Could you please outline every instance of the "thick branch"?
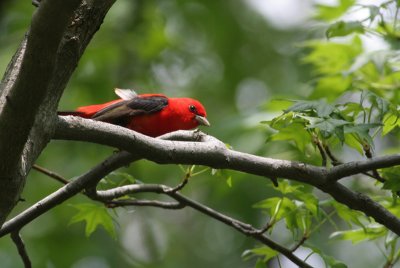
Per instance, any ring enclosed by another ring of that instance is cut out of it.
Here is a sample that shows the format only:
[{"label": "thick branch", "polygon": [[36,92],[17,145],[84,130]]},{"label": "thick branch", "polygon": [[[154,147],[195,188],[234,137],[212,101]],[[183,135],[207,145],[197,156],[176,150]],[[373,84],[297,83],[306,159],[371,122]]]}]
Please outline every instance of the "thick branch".
[{"label": "thick branch", "polygon": [[[383,207],[363,194],[354,192],[343,186],[330,178],[337,178],[370,170],[387,167],[393,165],[399,164],[400,159],[398,155],[386,157],[377,157],[372,160],[363,161],[340,165],[335,167],[330,170],[323,168],[296,162],[260,157],[227,149],[223,144],[210,136],[200,135],[201,142],[183,142],[159,140],[148,137],[124,128],[100,122],[70,116],[59,118],[55,138],[62,139],[92,142],[115,147],[134,153],[139,156],[158,163],[183,164],[190,164],[203,165],[215,168],[231,169],[265,177],[279,177],[298,181],[312,185],[329,194],[338,201],[352,208],[362,211],[368,216],[372,217],[378,222],[384,225],[400,236],[400,220],[395,217]],[[353,165],[357,172],[350,171]]]},{"label": "thick branch", "polygon": [[[88,188],[94,188],[101,179],[113,171],[130,163],[139,159],[136,155],[131,154],[125,151],[121,151],[111,156],[96,166],[86,173],[80,176],[75,180],[70,182],[52,194],[46,197],[10,220],[5,223],[0,230],[0,237],[1,237],[15,230],[19,230],[24,226],[44,213],[80,192]],[[172,133],[161,136],[159,139],[176,139],[187,140],[194,139],[190,132],[175,132],[177,133]]]},{"label": "thick branch", "polygon": [[325,183],[325,169],[318,167],[297,162],[284,160],[280,160],[256,156],[227,149],[224,143],[210,136],[202,134],[197,134],[199,142],[172,141],[152,138],[122,127],[72,116],[59,117],[54,139],[85,141],[97,143],[114,147],[131,152],[144,158],[162,164],[190,164],[203,165],[218,169],[227,168],[267,177],[277,177],[290,178],[315,185],[321,184]]}]

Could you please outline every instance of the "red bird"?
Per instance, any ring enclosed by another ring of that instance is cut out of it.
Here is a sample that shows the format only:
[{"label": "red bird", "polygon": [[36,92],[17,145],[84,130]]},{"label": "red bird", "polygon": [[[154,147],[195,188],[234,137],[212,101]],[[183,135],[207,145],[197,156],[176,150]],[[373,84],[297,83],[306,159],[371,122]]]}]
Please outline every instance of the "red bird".
[{"label": "red bird", "polygon": [[70,112],[59,112],[58,115],[73,115],[105,122],[122,126],[152,137],[156,137],[171,132],[178,130],[187,130],[195,128],[200,125],[211,126],[206,117],[206,112],[204,107],[199,101],[189,98],[169,98],[162,94],[145,94],[137,95],[134,91],[116,88],[115,93],[122,99],[119,99],[102,104],[79,107],[76,111]]}]

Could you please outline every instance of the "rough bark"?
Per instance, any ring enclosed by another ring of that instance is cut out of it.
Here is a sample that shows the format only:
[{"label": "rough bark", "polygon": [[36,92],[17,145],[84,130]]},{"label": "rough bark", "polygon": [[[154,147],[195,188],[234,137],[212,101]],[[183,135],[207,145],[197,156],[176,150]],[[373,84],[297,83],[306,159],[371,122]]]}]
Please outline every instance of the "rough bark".
[{"label": "rough bark", "polygon": [[66,85],[77,65],[80,58],[95,32],[98,30],[107,12],[114,2],[114,0],[101,1],[97,0],[86,1],[78,0],[65,1],[61,0],[43,0],[32,18],[31,27],[9,65],[0,85],[0,206],[0,227],[4,222],[7,216],[18,201],[25,182],[26,177],[31,167],[50,139],[54,131],[58,102]]},{"label": "rough bark", "polygon": [[199,143],[154,139],[121,127],[71,116],[59,118],[54,139],[76,140],[97,143],[114,147],[130,152],[139,157],[162,164],[188,164],[203,165],[219,169],[230,169],[256,175],[272,178],[286,178],[311,185],[329,194],[339,202],[349,207],[363,212],[400,236],[400,220],[379,204],[364,194],[353,191],[340,184],[338,180],[344,177],[375,169],[398,165],[400,164],[400,154],[378,157],[363,161],[346,163],[330,169],[292,161],[274,159],[257,156],[227,149],[223,143],[207,135],[211,142],[204,141]]}]

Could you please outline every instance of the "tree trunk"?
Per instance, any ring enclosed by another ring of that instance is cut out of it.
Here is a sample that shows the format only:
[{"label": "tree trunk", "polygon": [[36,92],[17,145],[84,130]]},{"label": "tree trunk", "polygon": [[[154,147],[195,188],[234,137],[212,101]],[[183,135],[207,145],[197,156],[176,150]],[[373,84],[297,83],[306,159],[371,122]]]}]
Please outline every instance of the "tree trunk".
[{"label": "tree trunk", "polygon": [[32,19],[31,27],[9,65],[0,85],[0,227],[18,201],[22,192],[28,172],[52,136],[55,128],[56,110],[61,96],[86,47],[95,33],[99,28],[107,12],[115,0],[88,0],[84,1],[78,0],[42,0]]}]

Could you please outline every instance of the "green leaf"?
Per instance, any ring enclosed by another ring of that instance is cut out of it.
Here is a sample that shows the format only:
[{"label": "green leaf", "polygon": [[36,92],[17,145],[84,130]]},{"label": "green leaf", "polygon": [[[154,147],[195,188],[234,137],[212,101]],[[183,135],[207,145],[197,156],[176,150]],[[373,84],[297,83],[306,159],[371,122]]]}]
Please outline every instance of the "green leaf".
[{"label": "green leaf", "polygon": [[302,185],[291,185],[289,181],[287,180],[281,180],[278,185],[278,186],[273,189],[277,190],[283,194],[287,194],[296,192],[300,187],[301,189]]},{"label": "green leaf", "polygon": [[309,129],[313,129],[315,128],[319,129],[323,138],[328,138],[332,136],[334,134],[339,134],[339,138],[341,133],[336,129],[351,123],[349,122],[344,120],[329,118],[327,119],[323,119],[317,120],[309,126],[308,127]]},{"label": "green leaf", "polygon": [[249,250],[244,251],[243,255],[242,253],[242,258],[246,260],[247,260],[253,257],[262,257],[262,262],[264,263],[264,267],[265,267],[265,263],[269,261],[271,259],[275,257],[280,253],[268,247],[264,246],[263,247],[259,247]]},{"label": "green leaf", "polygon": [[337,6],[317,5],[317,12],[316,19],[322,19],[320,20],[330,21],[335,19],[341,16],[351,7],[355,4],[355,0],[340,0],[338,5]]},{"label": "green leaf", "polygon": [[303,58],[303,62],[308,64],[312,64],[314,68],[316,74],[327,75],[337,75],[342,74],[344,70],[348,70],[353,63],[354,62],[354,58],[362,52],[362,43],[360,38],[357,36],[352,39],[352,42],[348,44],[329,42],[320,42],[316,41],[305,43],[304,46],[311,49],[311,51],[308,55]]},{"label": "green leaf", "polygon": [[312,215],[309,210],[308,210],[303,207],[299,209],[298,210],[295,216],[296,223],[296,227],[300,228],[301,229],[303,233],[308,233],[310,229],[312,222]]},{"label": "green leaf", "polygon": [[364,111],[364,107],[359,103],[349,102],[344,104],[342,109],[340,110],[340,114],[345,117],[356,118],[359,114],[360,112]]},{"label": "green leaf", "polygon": [[400,122],[398,114],[392,113],[386,113],[383,119],[384,126],[383,124],[382,136],[386,135],[394,129],[400,126]]},{"label": "green leaf", "polygon": [[389,108],[389,102],[376,94],[370,91],[366,90],[363,90],[361,96],[361,102],[363,102],[366,100],[368,100],[370,102],[366,104],[369,106],[371,106],[371,109],[374,108],[378,109],[380,118],[383,118],[383,114],[387,112]]},{"label": "green leaf", "polygon": [[327,104],[325,100],[309,101],[305,100],[303,101],[297,101],[290,107],[286,110],[284,111],[285,113],[292,112],[307,112],[313,110],[315,111],[318,117],[325,117],[329,116],[334,110],[336,108],[332,105]]},{"label": "green leaf", "polygon": [[310,98],[316,99],[321,98],[325,98],[329,101],[333,101],[350,88],[352,81],[351,77],[347,76],[343,76],[342,74],[336,74],[334,75],[324,76],[318,79],[314,90],[310,96]]},{"label": "green leaf", "polygon": [[383,169],[382,173],[383,177],[387,180],[384,183],[382,188],[391,190],[395,192],[400,191],[400,166],[394,166],[396,167],[392,167],[384,169]]},{"label": "green leaf", "polygon": [[307,146],[311,144],[311,137],[310,135],[305,129],[304,123],[292,123],[284,127],[280,128],[278,133],[272,135],[270,138],[271,141],[283,140],[285,141],[292,140],[296,144],[297,148],[303,152],[305,151],[306,147]]},{"label": "green leaf", "polygon": [[356,150],[361,154],[359,155],[363,155],[364,151],[363,152],[363,147],[359,140],[356,139],[355,135],[351,134],[346,134],[344,135],[345,139],[345,141],[344,139],[345,144],[352,148]]},{"label": "green leaf", "polygon": [[108,211],[104,206],[100,206],[95,204],[87,203],[74,205],[72,206],[79,211],[71,218],[69,224],[71,224],[83,221],[86,223],[85,230],[85,234],[87,238],[96,230],[99,225],[103,226],[106,231],[115,239],[116,237],[116,233],[112,218]]},{"label": "green leaf", "polygon": [[372,5],[368,5],[366,6],[369,10],[370,15],[369,18],[371,21],[375,19],[380,13],[380,7],[378,6]]},{"label": "green leaf", "polygon": [[330,237],[331,238],[343,240],[348,240],[355,244],[366,240],[372,240],[380,238],[386,235],[387,234],[387,230],[384,226],[377,224],[372,224],[370,225],[359,229],[344,231],[340,231],[332,233]]},{"label": "green leaf", "polygon": [[259,208],[269,210],[269,214],[271,215],[271,218],[274,218],[276,222],[285,217],[290,213],[297,209],[297,206],[289,199],[285,197],[281,198],[277,197],[273,197],[261,201],[255,204],[254,206],[255,208]]},{"label": "green leaf", "polygon": [[364,228],[364,225],[360,219],[363,218],[365,219],[366,217],[361,212],[354,210],[351,209],[346,206],[341,204],[337,202],[332,202],[332,203],[336,210],[339,217],[343,219],[344,221],[350,225],[352,223],[353,223]]},{"label": "green leaf", "polygon": [[360,21],[351,21],[347,22],[343,21],[338,21],[330,26],[327,30],[326,33],[326,37],[329,38],[335,37],[344,36],[354,33],[364,33],[364,27]]},{"label": "green leaf", "polygon": [[347,265],[346,265],[340,261],[335,259],[334,257],[327,255],[322,252],[320,248],[313,246],[308,243],[305,243],[304,246],[311,249],[314,252],[321,256],[321,257],[327,265],[327,267],[334,268],[347,268]]},{"label": "green leaf", "polygon": [[253,267],[256,268],[265,268],[266,265],[264,261],[260,259],[258,259],[255,266]]},{"label": "green leaf", "polygon": [[314,195],[310,193],[306,193],[301,191],[296,191],[294,194],[295,197],[300,200],[304,202],[305,207],[312,213],[312,215],[316,216],[318,215],[319,207],[319,200]]},{"label": "green leaf", "polygon": [[216,176],[219,180],[220,179],[224,180],[226,184],[228,187],[232,187],[232,182],[233,178],[229,170],[223,169],[211,169],[211,172],[212,176]]},{"label": "green leaf", "polygon": [[373,144],[373,140],[369,133],[369,130],[381,126],[381,124],[373,123],[369,123],[371,124],[364,124],[348,125],[344,126],[344,133],[347,134],[354,134],[358,136],[359,138],[359,140],[367,142],[368,144],[372,146]]}]

